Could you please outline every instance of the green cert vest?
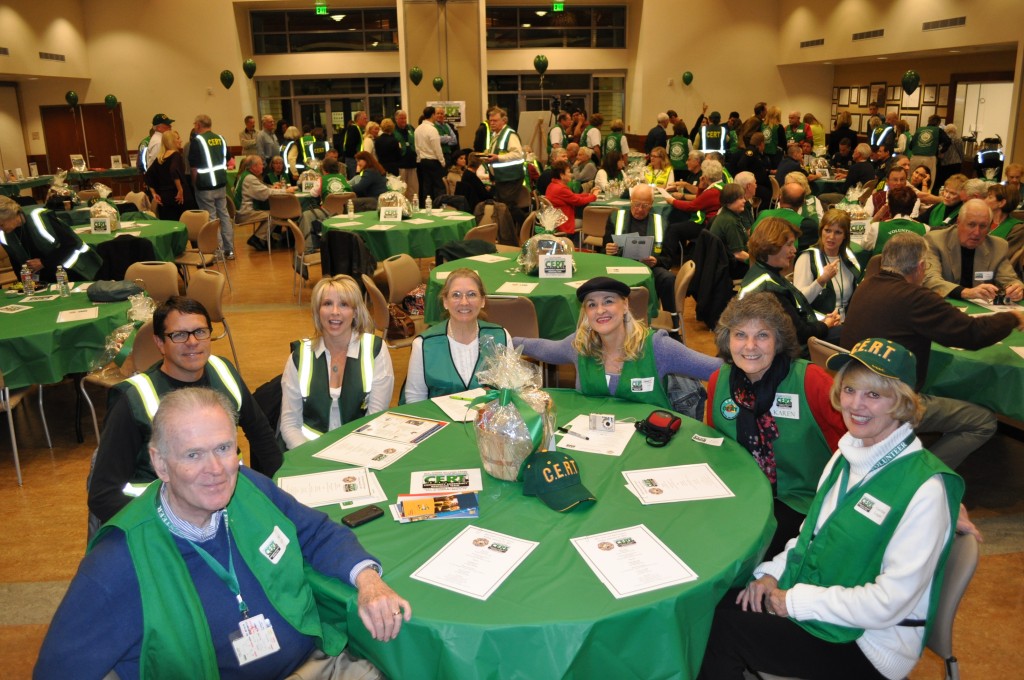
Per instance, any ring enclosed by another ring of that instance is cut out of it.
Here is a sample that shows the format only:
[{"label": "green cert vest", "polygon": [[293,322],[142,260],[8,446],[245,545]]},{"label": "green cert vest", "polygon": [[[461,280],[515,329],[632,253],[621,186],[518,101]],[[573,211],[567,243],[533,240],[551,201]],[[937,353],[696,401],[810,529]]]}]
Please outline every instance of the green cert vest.
[{"label": "green cert vest", "polygon": [[[451,135],[453,132],[447,123],[441,124],[435,122],[434,127],[442,137]],[[446,157],[451,155],[453,151],[457,150],[455,146],[449,143],[442,143],[442,150]]]},{"label": "green cert vest", "polygon": [[683,171],[687,170],[686,163],[689,151],[689,142],[688,138],[682,135],[676,135],[671,137],[668,143],[668,155],[669,161],[675,171]]},{"label": "green cert vest", "polygon": [[[840,276],[838,273],[821,291],[811,304],[816,311],[826,315],[831,312],[837,307],[837,301],[842,298],[839,294]],[[810,259],[812,277],[816,279],[821,273],[827,263],[825,253],[817,247],[812,247],[807,249]],[[842,263],[854,273],[854,290],[861,276],[861,267],[854,253],[849,247],[840,256]]]},{"label": "green cert vest", "polygon": [[[26,239],[41,256],[45,257],[58,248],[58,239],[49,223],[50,219],[58,219],[51,211],[39,208],[26,213],[26,223],[22,231]],[[103,264],[102,258],[93,250],[72,230],[68,229],[69,233],[64,235],[74,240],[75,247],[60,265],[66,270],[75,272],[84,281],[94,280],[97,273]],[[18,247],[23,255],[28,255],[23,244],[18,241]],[[12,243],[19,239],[11,238]]]},{"label": "green cert vest", "polygon": [[[422,340],[424,379],[428,389],[428,397],[433,397],[452,394],[480,386],[475,374],[481,363],[482,355],[478,353],[477,364],[469,383],[464,383],[453,363],[447,335],[448,321],[436,324],[421,334]],[[506,337],[503,326],[483,321],[478,321],[480,341],[485,337],[491,337],[497,346],[505,346]]]},{"label": "green cert vest", "polygon": [[738,139],[738,133],[734,130],[729,130],[727,137],[727,143],[728,151],[733,153],[739,150]]},{"label": "green cert vest", "polygon": [[914,220],[908,219],[900,218],[881,222],[879,225],[877,236],[873,251],[874,254],[881,254],[883,248],[887,241],[895,234],[910,232],[923,236],[927,234],[924,225]]},{"label": "green cert vest", "polygon": [[566,140],[566,134],[563,128],[557,125],[548,132],[546,143],[547,157],[550,158],[553,147],[552,142],[552,134],[553,134],[561,140],[557,142],[563,149],[567,147]]},{"label": "green cert vest", "polygon": [[225,186],[227,181],[227,156],[228,150],[226,142],[223,137],[210,131],[195,136],[193,143],[197,143],[203,152],[201,165],[196,168],[197,172],[196,189],[211,189]]},{"label": "green cert vest", "polygon": [[[773,443],[777,474],[776,497],[795,511],[805,515],[812,503],[821,474],[832,455],[821,429],[815,421],[805,394],[804,381],[809,361],[794,359],[788,374],[778,386],[772,411],[780,436]],[[712,426],[736,442],[736,422],[739,408],[732,399],[729,379],[733,365],[722,364],[712,400]]]},{"label": "green cert vest", "polygon": [[623,136],[623,132],[611,132],[604,138],[602,146],[606,154],[607,153],[612,151],[621,152],[621,140]]},{"label": "green cert vest", "polygon": [[[496,182],[521,182],[526,175],[524,161],[520,160],[499,161],[490,164],[490,168],[493,173]],[[492,141],[493,152],[498,155],[507,153],[511,137],[517,133],[507,125],[497,134],[497,138]]]},{"label": "green cert vest", "polygon": [[[156,482],[102,527],[89,546],[91,551],[113,527],[123,531],[138,579],[142,603],[143,625],[140,661],[140,677],[149,679],[212,678],[220,677],[207,619],[187,567],[172,535],[157,514],[161,482]],[[294,523],[244,475],[239,473],[235,492],[227,508],[227,518],[234,543],[246,566],[258,580],[275,610],[296,630],[315,639],[316,646],[330,656],[340,654],[347,643],[346,604],[351,598],[352,588],[314,570],[303,558]],[[273,528],[279,529],[289,541],[276,565],[262,552]]]},{"label": "green cert vest", "polygon": [[[663,216],[659,213],[649,213],[649,217],[654,229],[654,235],[655,240],[653,253],[658,254],[662,253],[662,246],[664,238],[664,231]],[[625,209],[621,209],[617,211],[615,225],[615,235],[622,235],[625,230],[625,225],[630,215],[629,211]]]},{"label": "green cert vest", "polygon": [[[815,536],[815,529],[825,495],[838,481],[841,471],[850,467],[845,458],[838,459],[811,506],[796,545],[789,553],[786,568],[779,582],[779,588],[788,589],[799,583],[822,586],[858,587],[873,582],[879,576],[884,553],[913,496],[930,477],[940,473],[945,484],[950,516],[950,530],[932,582],[928,617],[922,641],[927,640],[942,584],[945,563],[953,536],[964,486],[963,480],[926,450],[920,450],[895,459],[865,483],[852,489],[838,504]],[[793,621],[819,639],[840,643],[857,640],[864,630],[816,621]],[[890,509],[878,525],[867,515],[882,502]]]},{"label": "green cert vest", "polygon": [[775,293],[788,293],[793,299],[794,304],[799,314],[808,322],[820,320],[816,312],[801,291],[790,282],[756,263],[752,265],[742,283],[738,295],[740,299],[755,292],[764,291]]},{"label": "green cert vest", "polygon": [[790,126],[786,126],[785,135],[788,141],[792,143],[798,143],[804,141],[806,138],[806,126],[801,122],[795,129]]},{"label": "green cert vest", "polygon": [[[590,130],[595,129],[593,125],[588,124],[584,128],[583,132],[581,133],[580,146],[587,146],[588,148],[592,148],[587,142],[588,135]],[[604,148],[602,144],[599,144],[600,148]]]},{"label": "green cert vest", "polygon": [[[245,177],[253,174],[246,170],[239,174],[236,179],[235,183],[233,200],[236,208],[241,209],[243,198],[243,186]],[[254,209],[259,210],[265,210],[269,209],[269,202],[253,199],[252,204]]]},{"label": "green cert vest", "polygon": [[963,205],[960,203],[950,209],[945,203],[938,203],[929,211],[928,218],[929,227],[939,227],[948,226],[954,223],[957,219],[960,208]]},{"label": "green cert vest", "polygon": [[[127,399],[132,414],[143,441],[142,447],[136,454],[135,473],[132,482],[147,483],[156,479],[156,474],[151,465],[148,449],[148,445],[152,432],[152,420],[159,408],[160,398],[174,389],[167,377],[160,369],[159,364],[144,372],[133,376],[114,387]],[[218,356],[210,355],[205,373],[209,387],[230,397],[237,410],[242,408],[241,378],[234,367],[226,360]]]},{"label": "green cert vest", "polygon": [[939,143],[941,137],[939,128],[935,126],[925,126],[918,129],[913,138],[909,147],[910,153],[914,156],[937,156]]},{"label": "green cert vest", "polygon": [[[303,401],[303,424],[301,431],[308,440],[316,439],[329,429],[331,404],[329,375],[325,352],[318,360],[314,355],[311,340],[291,342],[292,360],[297,369],[300,394]],[[347,357],[342,381],[343,387],[338,401],[342,425],[366,414],[368,397],[372,387],[374,359],[381,347],[382,340],[372,334],[364,333],[360,339],[359,358]],[[353,389],[357,385],[361,388]]]},{"label": "green cert vest", "polygon": [[658,374],[654,353],[652,336],[648,333],[642,352],[637,359],[624,362],[615,394],[610,395],[604,366],[593,357],[579,356],[577,362],[581,393],[586,395],[603,397],[611,396],[635,402],[649,404],[660,408],[671,409],[672,407],[664,387],[663,381]]},{"label": "green cert vest", "polygon": [[4,246],[9,252],[12,252],[17,260],[23,263],[32,258],[18,237],[15,233],[8,234],[0,229],[0,245]]},{"label": "green cert vest", "polygon": [[778,150],[778,146],[777,131],[778,125],[776,124],[771,125],[764,123],[762,126],[761,130],[765,138],[765,146],[764,153],[769,156],[773,156]]},{"label": "green cert vest", "polygon": [[323,176],[321,183],[322,185],[321,195],[335,194],[351,192],[351,186],[344,175],[335,173]]},{"label": "green cert vest", "polygon": [[991,235],[1006,239],[1014,227],[1023,221],[1012,217],[1008,217],[990,232]]},{"label": "green cert vest", "polygon": [[789,222],[799,229],[803,218],[802,215],[789,208],[776,208],[763,210],[759,213],[751,231],[764,220],[770,217],[775,217],[783,219]]}]

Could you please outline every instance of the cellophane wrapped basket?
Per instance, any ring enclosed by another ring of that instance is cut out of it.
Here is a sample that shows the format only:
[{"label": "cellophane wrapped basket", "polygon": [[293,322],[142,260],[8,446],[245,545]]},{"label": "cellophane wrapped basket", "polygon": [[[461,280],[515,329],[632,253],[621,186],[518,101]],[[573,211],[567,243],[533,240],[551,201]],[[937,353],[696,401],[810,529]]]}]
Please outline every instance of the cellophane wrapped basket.
[{"label": "cellophane wrapped basket", "polygon": [[545,208],[537,212],[537,222],[540,232],[530,238],[524,243],[517,261],[520,269],[530,275],[537,275],[539,267],[539,255],[546,254],[566,254],[571,255],[574,251],[574,246],[571,240],[557,232],[557,227],[567,220],[565,215],[559,208]]}]

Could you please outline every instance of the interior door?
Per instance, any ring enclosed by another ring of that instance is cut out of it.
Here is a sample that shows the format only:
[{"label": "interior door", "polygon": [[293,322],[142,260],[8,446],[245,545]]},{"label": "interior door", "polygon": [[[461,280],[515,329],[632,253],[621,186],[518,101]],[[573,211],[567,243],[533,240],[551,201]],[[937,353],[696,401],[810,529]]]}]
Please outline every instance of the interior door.
[{"label": "interior door", "polygon": [[86,155],[85,135],[79,110],[65,105],[58,106],[41,106],[40,111],[49,173],[54,173],[61,169],[70,169],[70,155],[77,154]]},{"label": "interior door", "polygon": [[127,166],[128,161],[121,107],[119,102],[114,109],[109,109],[103,104],[88,104],[79,106],[85,131],[87,154],[86,159],[89,168],[111,168],[111,156],[120,155],[123,164]]},{"label": "interior door", "polygon": [[110,168],[112,155],[121,155],[123,163],[127,164],[127,150],[120,102],[114,110],[108,110],[104,104],[83,104],[75,108],[64,106],[40,106],[49,171],[54,172],[59,168],[66,169],[70,167],[70,154],[81,154],[86,160],[87,168]]}]

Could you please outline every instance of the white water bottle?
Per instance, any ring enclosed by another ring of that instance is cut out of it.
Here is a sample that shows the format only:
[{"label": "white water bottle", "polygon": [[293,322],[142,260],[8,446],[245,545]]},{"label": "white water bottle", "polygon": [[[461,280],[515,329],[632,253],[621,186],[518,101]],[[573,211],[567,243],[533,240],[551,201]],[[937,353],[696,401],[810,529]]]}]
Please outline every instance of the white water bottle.
[{"label": "white water bottle", "polygon": [[21,280],[23,285],[23,291],[25,295],[32,295],[35,291],[35,282],[32,273],[27,264],[23,264],[20,273]]},{"label": "white water bottle", "polygon": [[414,211],[418,211],[420,207],[419,199],[418,197],[418,193],[414,193],[412,198],[413,210]]},{"label": "white water bottle", "polygon": [[354,203],[352,199],[349,199],[346,204],[347,210],[347,214],[350,218],[355,215]]},{"label": "white water bottle", "polygon": [[70,290],[68,282],[68,276],[66,271],[62,266],[58,266],[56,270],[56,275],[55,275],[58,292],[60,297],[68,297],[70,294]]},{"label": "white water bottle", "polygon": [[428,195],[425,200],[425,211],[428,215],[432,214],[432,198]]}]

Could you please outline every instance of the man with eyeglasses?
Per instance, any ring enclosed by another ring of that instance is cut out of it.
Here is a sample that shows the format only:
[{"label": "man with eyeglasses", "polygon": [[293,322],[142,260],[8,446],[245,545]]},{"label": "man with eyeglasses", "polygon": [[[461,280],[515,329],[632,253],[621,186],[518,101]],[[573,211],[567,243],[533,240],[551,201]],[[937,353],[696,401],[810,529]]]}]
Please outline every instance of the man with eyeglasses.
[{"label": "man with eyeglasses", "polygon": [[[136,367],[143,371],[114,387],[110,394],[106,419],[89,481],[88,503],[91,515],[89,527],[107,521],[132,500],[129,484],[147,484],[157,478],[150,463],[148,449],[152,421],[163,395],[184,387],[208,387],[225,394],[238,411],[240,424],[249,442],[251,468],[269,477],[280,467],[283,457],[272,428],[239,374],[229,361],[211,354],[211,319],[205,307],[197,301],[183,296],[172,296],[153,313],[153,339],[163,356],[163,361],[151,367]],[[149,342],[149,338],[137,337],[134,342]]]}]

